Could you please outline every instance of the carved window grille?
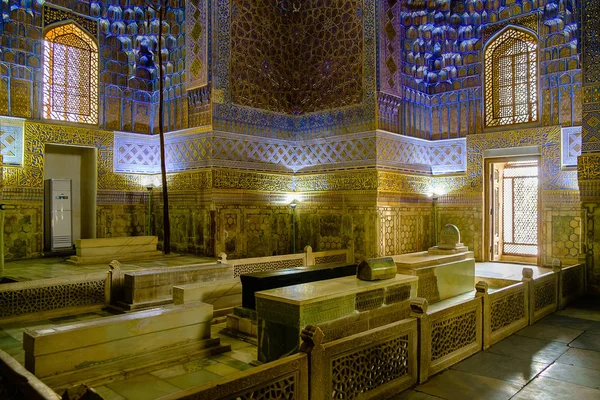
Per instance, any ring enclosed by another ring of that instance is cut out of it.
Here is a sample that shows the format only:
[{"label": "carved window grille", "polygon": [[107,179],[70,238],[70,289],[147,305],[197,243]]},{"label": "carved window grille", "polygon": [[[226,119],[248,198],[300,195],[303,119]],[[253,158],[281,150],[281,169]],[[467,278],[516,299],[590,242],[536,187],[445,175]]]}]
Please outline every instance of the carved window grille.
[{"label": "carved window grille", "polygon": [[534,256],[538,254],[538,171],[537,162],[530,163],[508,163],[504,169],[503,190],[504,197],[503,202],[503,253],[509,255]]},{"label": "carved window grille", "polygon": [[98,124],[98,45],[92,36],[73,23],[69,23],[49,30],[44,36],[43,83],[43,116],[47,119],[93,124]]},{"label": "carved window grille", "polygon": [[533,35],[521,30],[509,28],[489,43],[485,51],[485,120],[486,126],[491,127],[532,122],[538,121],[537,65],[537,38]]}]

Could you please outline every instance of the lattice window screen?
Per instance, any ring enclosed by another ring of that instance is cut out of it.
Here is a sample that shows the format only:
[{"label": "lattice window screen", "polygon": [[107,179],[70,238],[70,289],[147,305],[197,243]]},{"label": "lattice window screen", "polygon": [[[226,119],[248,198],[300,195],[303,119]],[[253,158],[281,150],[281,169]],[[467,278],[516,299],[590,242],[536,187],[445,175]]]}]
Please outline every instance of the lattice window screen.
[{"label": "lattice window screen", "polygon": [[538,167],[529,165],[507,165],[504,170],[503,188],[504,192],[503,205],[504,203],[503,218],[503,254],[512,255],[534,256],[538,254],[538,182]]},{"label": "lattice window screen", "polygon": [[43,68],[44,72],[43,91],[43,108],[44,118],[49,119],[92,124],[98,124],[98,46],[93,38],[75,24],[71,23],[49,30],[44,36],[44,55]]},{"label": "lattice window screen", "polygon": [[537,41],[534,35],[515,29],[508,29],[498,36],[486,47],[485,54],[485,122],[488,127],[534,122],[538,120],[537,71]]}]

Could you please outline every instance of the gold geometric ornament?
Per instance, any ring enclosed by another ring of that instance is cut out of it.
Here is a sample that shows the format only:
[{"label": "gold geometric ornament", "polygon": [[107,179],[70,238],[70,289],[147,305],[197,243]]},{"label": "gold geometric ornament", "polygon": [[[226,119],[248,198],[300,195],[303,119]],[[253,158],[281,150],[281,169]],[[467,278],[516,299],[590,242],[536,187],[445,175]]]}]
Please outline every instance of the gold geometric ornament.
[{"label": "gold geometric ornament", "polygon": [[90,35],[73,23],[69,23],[49,30],[44,36],[43,81],[43,117],[48,119],[91,124],[98,124],[98,45]]}]

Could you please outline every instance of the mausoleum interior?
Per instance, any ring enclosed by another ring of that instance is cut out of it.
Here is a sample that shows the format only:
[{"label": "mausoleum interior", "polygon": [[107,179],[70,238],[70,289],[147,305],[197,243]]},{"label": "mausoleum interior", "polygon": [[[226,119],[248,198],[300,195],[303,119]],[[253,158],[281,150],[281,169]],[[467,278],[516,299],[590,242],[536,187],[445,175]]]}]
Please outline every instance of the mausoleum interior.
[{"label": "mausoleum interior", "polygon": [[0,0],[0,398],[12,399],[420,399],[600,399],[600,1],[593,0]]}]

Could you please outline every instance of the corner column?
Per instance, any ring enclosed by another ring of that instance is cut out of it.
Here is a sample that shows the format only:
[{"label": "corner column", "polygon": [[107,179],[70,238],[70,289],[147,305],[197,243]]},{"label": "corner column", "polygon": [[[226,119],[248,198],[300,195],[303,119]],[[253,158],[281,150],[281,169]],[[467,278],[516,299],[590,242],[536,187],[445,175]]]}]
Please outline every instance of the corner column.
[{"label": "corner column", "polygon": [[600,293],[600,214],[597,210],[600,204],[600,50],[600,25],[597,20],[600,7],[600,0],[583,0],[581,4],[581,24],[580,28],[582,44],[582,80],[583,84],[582,109],[582,154],[578,159],[578,177],[580,194],[582,206],[582,253],[585,254],[588,274],[588,290],[594,293]]}]

